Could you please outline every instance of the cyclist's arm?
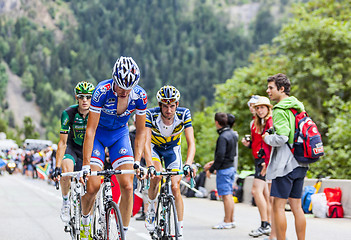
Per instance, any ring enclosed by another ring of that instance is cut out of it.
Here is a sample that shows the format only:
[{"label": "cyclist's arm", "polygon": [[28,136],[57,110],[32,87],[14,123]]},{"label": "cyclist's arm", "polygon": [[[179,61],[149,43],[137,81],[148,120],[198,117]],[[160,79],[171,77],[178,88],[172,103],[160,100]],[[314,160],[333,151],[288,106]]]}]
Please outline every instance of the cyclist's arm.
[{"label": "cyclist's arm", "polygon": [[89,113],[87,125],[85,135],[83,146],[83,166],[88,165],[90,165],[91,154],[92,154],[94,140],[96,131],[100,118],[100,113],[98,113],[90,111]]},{"label": "cyclist's arm", "polygon": [[193,162],[193,161],[195,154],[196,150],[195,146],[194,133],[193,127],[187,127],[184,131],[186,137],[187,145],[188,145],[187,156],[185,164],[191,165]]},{"label": "cyclist's arm", "polygon": [[144,152],[144,156],[147,167],[148,166],[154,165],[152,163],[151,144],[151,134],[152,136],[151,128],[147,127],[146,128],[146,138]]},{"label": "cyclist's arm", "polygon": [[142,115],[136,115],[136,123],[135,121],[136,129],[135,146],[135,150],[134,155],[135,161],[141,161],[141,158],[143,154],[145,143],[146,133],[146,129],[145,125],[146,115],[144,114]]},{"label": "cyclist's arm", "polygon": [[62,134],[61,132],[60,137],[60,139],[58,143],[56,155],[56,167],[61,167],[62,161],[63,158],[66,150],[67,144],[68,134]]}]

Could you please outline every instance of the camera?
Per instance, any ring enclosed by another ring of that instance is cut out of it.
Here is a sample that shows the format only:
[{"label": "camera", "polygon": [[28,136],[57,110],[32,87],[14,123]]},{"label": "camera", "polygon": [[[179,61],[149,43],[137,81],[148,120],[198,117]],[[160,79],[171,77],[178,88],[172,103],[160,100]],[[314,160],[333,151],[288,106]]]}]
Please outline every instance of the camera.
[{"label": "camera", "polygon": [[265,153],[263,148],[262,148],[257,152],[258,158],[263,158],[261,157],[265,156]]},{"label": "camera", "polygon": [[273,128],[270,128],[265,131],[269,134],[273,134],[274,132]]},{"label": "camera", "polygon": [[245,135],[245,140],[249,142],[251,141],[251,135]]}]

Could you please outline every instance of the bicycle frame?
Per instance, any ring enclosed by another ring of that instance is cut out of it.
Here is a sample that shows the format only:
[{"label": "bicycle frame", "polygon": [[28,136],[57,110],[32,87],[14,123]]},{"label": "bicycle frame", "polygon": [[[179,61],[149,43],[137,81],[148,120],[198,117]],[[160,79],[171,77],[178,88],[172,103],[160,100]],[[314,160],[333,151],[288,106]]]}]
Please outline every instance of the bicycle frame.
[{"label": "bicycle frame", "polygon": [[[155,228],[154,232],[149,233],[153,239],[164,239],[165,237],[168,239],[178,239],[179,235],[178,228],[178,222],[177,213],[175,207],[175,198],[172,193],[171,186],[172,182],[171,181],[171,177],[175,175],[182,175],[185,173],[182,171],[174,171],[176,172],[169,171],[164,172],[157,172],[156,175],[166,176],[166,180],[161,186],[160,193],[158,197],[158,202],[156,212],[159,215],[156,215],[157,220],[155,221],[159,224]],[[174,232],[173,235],[170,231],[169,226],[172,226],[171,222],[171,215],[173,216],[174,222]],[[163,183],[163,176],[161,181]]]},{"label": "bicycle frame", "polygon": [[111,177],[104,177],[104,180],[100,187],[100,188],[97,194],[93,209],[95,210],[93,211],[97,211],[100,213],[98,214],[99,218],[97,219],[92,220],[94,221],[98,221],[98,225],[101,227],[97,229],[97,230],[96,234],[103,239],[105,239],[106,235],[106,214],[107,207],[109,202],[112,201],[112,190]]},{"label": "bicycle frame", "polygon": [[[109,209],[114,203],[112,196],[112,187],[111,176],[115,174],[135,174],[135,170],[106,170],[102,171],[97,171],[91,172],[91,176],[104,176],[103,184],[102,182],[94,204],[93,211],[93,216],[92,229],[93,239],[107,239],[108,234],[107,233],[107,213]],[[118,215],[120,228],[122,239],[124,238],[123,225],[121,222],[121,217],[118,209],[115,209],[118,211],[114,214]]]},{"label": "bicycle frame", "polygon": [[82,187],[80,182],[79,181],[80,176],[80,172],[69,172],[65,173],[60,174],[62,177],[69,176],[71,177],[70,190],[70,202],[71,206],[70,215],[70,220],[66,226],[65,225],[65,230],[66,232],[70,232],[72,239],[79,239],[80,231],[81,209],[81,197]]}]

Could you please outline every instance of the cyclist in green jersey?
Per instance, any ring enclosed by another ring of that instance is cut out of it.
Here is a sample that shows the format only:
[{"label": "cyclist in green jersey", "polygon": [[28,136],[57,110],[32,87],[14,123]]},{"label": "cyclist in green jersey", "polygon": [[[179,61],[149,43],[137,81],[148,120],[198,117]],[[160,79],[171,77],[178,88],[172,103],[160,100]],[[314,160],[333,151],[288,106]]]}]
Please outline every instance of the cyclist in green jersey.
[{"label": "cyclist in green jersey", "polygon": [[[54,172],[54,176],[58,182],[60,179],[60,173],[64,172],[81,171],[83,159],[82,152],[83,144],[92,94],[95,88],[93,84],[88,82],[83,81],[78,83],[74,89],[75,93],[75,97],[78,102],[78,104],[70,106],[62,112],[61,119],[61,123],[60,138],[56,155],[56,167]],[[70,177],[62,177],[61,182],[61,188],[63,200],[63,204],[61,210],[61,218],[63,222],[69,222],[69,216],[70,204],[69,199]]]}]

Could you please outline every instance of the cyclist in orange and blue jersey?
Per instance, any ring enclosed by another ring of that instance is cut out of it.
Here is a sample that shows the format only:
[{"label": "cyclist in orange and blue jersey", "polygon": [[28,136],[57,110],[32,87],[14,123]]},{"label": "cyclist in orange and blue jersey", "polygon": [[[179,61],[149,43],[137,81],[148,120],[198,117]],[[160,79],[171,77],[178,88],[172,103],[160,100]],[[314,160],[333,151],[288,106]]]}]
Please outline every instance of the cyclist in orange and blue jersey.
[{"label": "cyclist in orange and blue jersey", "polygon": [[[151,108],[147,110],[146,118],[147,136],[145,148],[145,159],[149,168],[150,172],[162,170],[162,159],[166,169],[182,170],[189,172],[195,153],[195,143],[190,110],[179,106],[180,93],[174,86],[163,86],[157,93],[156,97],[160,107]],[[149,200],[149,209],[145,220],[148,231],[153,231],[155,227],[155,203],[159,185],[160,177],[155,177],[151,179],[150,188],[148,192]],[[173,176],[171,180],[172,182],[172,192],[175,198],[175,202],[178,216],[179,234],[183,235],[183,218],[184,206],[180,191],[180,184],[181,176]],[[181,135],[183,131],[185,133],[188,149],[185,165],[182,164],[181,147]]]}]

